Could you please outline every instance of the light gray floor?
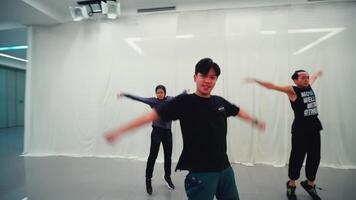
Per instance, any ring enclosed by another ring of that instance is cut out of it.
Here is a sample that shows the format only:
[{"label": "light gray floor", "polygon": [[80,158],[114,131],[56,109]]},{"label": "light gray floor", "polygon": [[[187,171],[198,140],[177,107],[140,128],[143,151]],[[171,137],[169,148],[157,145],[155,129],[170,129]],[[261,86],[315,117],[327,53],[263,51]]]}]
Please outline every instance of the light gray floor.
[{"label": "light gray floor", "polygon": [[[153,186],[154,191],[152,196],[146,195],[144,181],[145,162],[124,159],[92,158],[50,157],[22,157],[18,156],[22,151],[23,141],[23,128],[12,128],[10,129],[0,129],[0,200],[7,200],[112,200],[176,200],[186,199],[183,184],[186,172],[173,173],[172,178],[176,186],[176,190],[169,190],[165,185],[163,179],[163,167],[161,163],[156,164],[154,175]],[[242,200],[285,200],[285,184],[287,176],[287,167],[279,168],[260,165],[251,167],[235,164],[233,165],[240,194]],[[318,174],[318,184],[323,190],[318,191],[323,200],[356,200],[356,170],[343,170],[327,168],[320,168]],[[302,189],[297,188],[298,200],[306,200],[311,199]]]}]

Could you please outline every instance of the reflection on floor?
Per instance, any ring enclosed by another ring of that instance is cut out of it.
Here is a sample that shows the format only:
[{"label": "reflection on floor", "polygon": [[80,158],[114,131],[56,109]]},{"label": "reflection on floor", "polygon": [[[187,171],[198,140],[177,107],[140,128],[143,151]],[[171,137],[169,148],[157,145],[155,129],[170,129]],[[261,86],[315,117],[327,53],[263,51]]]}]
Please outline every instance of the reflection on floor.
[{"label": "reflection on floor", "polygon": [[[23,139],[23,128],[13,128],[9,129],[0,129],[0,200],[78,200],[82,199],[89,200],[140,200],[144,199],[151,200],[176,200],[186,199],[183,185],[186,172],[177,172],[172,174],[172,178],[176,186],[176,190],[170,190],[166,187],[162,177],[164,172],[162,163],[156,163],[153,182],[154,191],[152,197],[146,194],[144,182],[145,162],[125,159],[99,158],[46,157],[23,157],[17,156],[22,153]],[[287,177],[287,168],[278,168],[260,165],[250,167],[242,165],[233,164],[241,200],[285,200],[285,184]],[[318,186],[322,188],[319,193],[323,200],[356,200],[356,170],[343,170],[327,168],[320,168],[318,175]],[[299,200],[307,200],[312,199],[299,187],[297,193]]]}]

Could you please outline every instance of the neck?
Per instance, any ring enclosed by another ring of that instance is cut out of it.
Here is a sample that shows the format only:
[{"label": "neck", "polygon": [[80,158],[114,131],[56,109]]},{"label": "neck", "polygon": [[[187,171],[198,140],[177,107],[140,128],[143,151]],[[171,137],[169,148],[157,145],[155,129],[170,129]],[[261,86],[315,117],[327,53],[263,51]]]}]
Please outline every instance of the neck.
[{"label": "neck", "polygon": [[205,98],[209,98],[211,96],[209,92],[209,94],[203,94],[198,91],[197,91],[194,93],[198,96]]},{"label": "neck", "polygon": [[308,86],[296,85],[297,87],[302,88],[307,88],[309,85]]}]

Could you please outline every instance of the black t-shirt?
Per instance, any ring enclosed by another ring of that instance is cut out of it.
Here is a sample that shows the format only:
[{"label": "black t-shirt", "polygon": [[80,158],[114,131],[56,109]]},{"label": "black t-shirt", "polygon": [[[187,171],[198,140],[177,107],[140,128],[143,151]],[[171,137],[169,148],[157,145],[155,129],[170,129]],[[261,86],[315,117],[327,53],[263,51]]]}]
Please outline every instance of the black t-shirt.
[{"label": "black t-shirt", "polygon": [[187,170],[195,172],[207,172],[220,171],[230,166],[230,164],[226,153],[227,117],[237,115],[240,109],[223,98],[218,96],[212,96],[208,98],[204,98],[194,94],[183,94],[178,96],[174,99],[156,108],[157,111],[162,120],[175,120],[179,119],[183,138],[183,149],[176,168],[180,170]]},{"label": "black t-shirt", "polygon": [[293,90],[294,90],[297,96],[297,98],[294,102],[290,101],[291,103],[292,108],[294,112],[295,118],[292,125],[292,132],[311,132],[318,131],[322,130],[322,126],[320,121],[318,117],[318,113],[316,101],[315,94],[310,85],[309,86],[305,88],[301,88],[294,86],[293,85]]}]

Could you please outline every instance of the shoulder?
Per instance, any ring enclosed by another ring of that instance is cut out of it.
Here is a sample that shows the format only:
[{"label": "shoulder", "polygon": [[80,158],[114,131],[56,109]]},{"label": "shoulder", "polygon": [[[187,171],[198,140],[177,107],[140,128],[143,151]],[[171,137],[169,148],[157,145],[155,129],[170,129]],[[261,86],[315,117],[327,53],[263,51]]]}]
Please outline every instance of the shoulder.
[{"label": "shoulder", "polygon": [[[159,100],[155,97],[149,97],[146,99],[150,102],[159,102]],[[143,97],[143,99],[144,99],[144,98]]]},{"label": "shoulder", "polygon": [[186,99],[191,98],[195,95],[191,94],[184,93],[177,96],[178,97],[184,99]]},{"label": "shoulder", "polygon": [[293,85],[291,85],[290,88],[292,94],[296,94],[300,92],[301,90],[302,89],[297,86]]},{"label": "shoulder", "polygon": [[228,103],[230,102],[223,97],[217,95],[213,95],[211,96],[213,100],[219,102]]},{"label": "shoulder", "polygon": [[165,101],[170,102],[178,103],[178,104],[182,102],[183,103],[187,101],[190,101],[191,97],[191,95],[189,94],[181,94],[175,97],[167,98],[167,100]]},{"label": "shoulder", "polygon": [[221,106],[232,107],[230,106],[234,106],[236,105],[227,100],[223,97],[215,95],[213,96],[212,96],[214,104]]}]

